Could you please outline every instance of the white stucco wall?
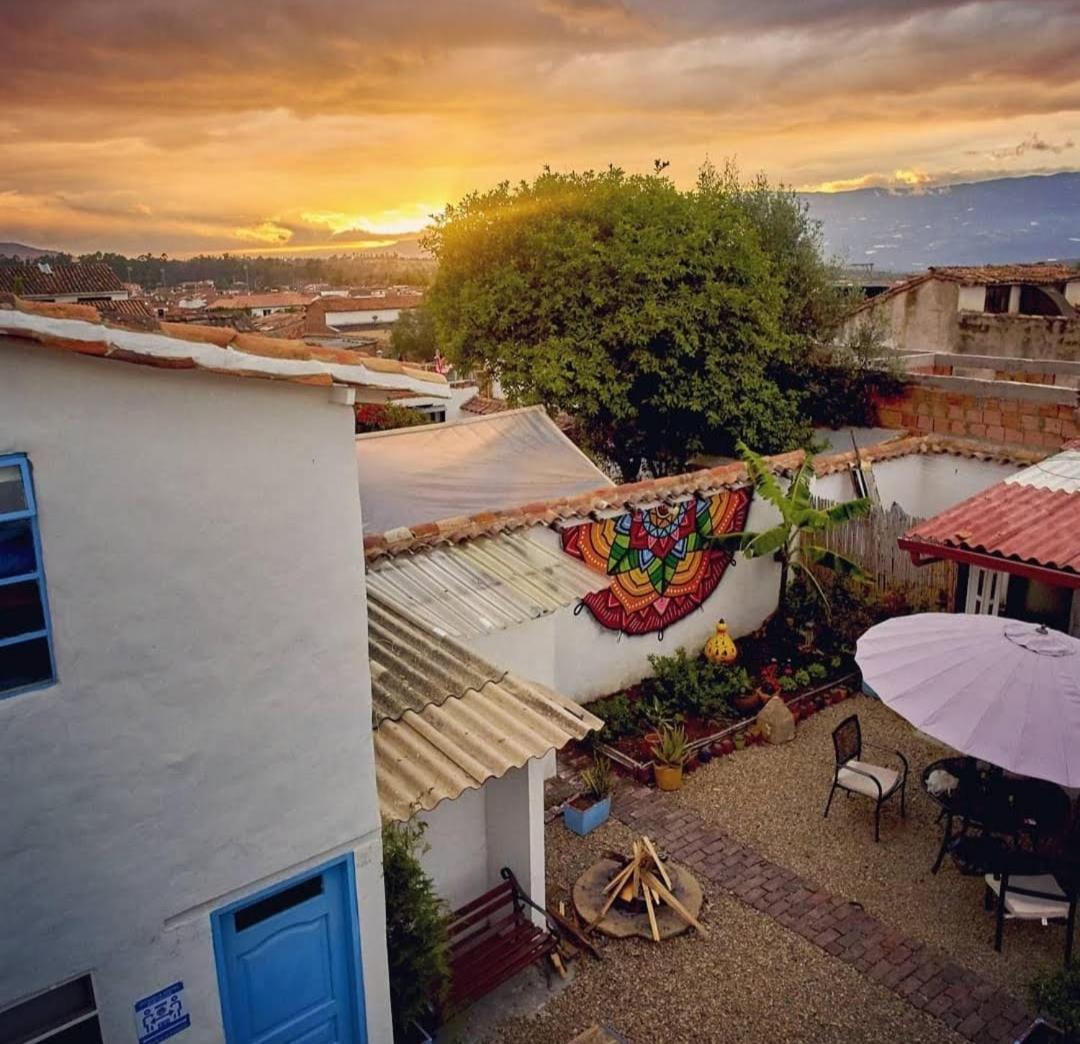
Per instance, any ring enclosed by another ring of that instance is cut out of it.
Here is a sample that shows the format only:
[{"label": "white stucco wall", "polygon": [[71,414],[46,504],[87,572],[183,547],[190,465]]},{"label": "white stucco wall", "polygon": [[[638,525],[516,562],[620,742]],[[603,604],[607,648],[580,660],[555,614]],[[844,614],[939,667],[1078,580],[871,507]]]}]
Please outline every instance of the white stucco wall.
[{"label": "white stucco wall", "polygon": [[401,308],[387,308],[386,309],[347,311],[330,311],[325,314],[325,320],[328,326],[337,329],[367,325],[383,324],[396,322],[400,316]]},{"label": "white stucco wall", "polygon": [[[946,454],[913,454],[909,456],[875,462],[872,467],[882,505],[887,509],[897,502],[907,514],[917,518],[929,518],[1017,472],[1021,465],[974,459]],[[856,496],[851,473],[845,470],[815,479],[812,487],[815,495],[835,501],[847,500]]]},{"label": "white stucco wall", "polygon": [[429,848],[421,857],[421,863],[432,879],[438,894],[453,908],[458,908],[498,884],[502,866],[509,866],[526,892],[540,905],[544,904],[545,885],[543,811],[544,760],[533,759],[520,768],[511,770],[499,779],[490,779],[482,788],[464,791],[457,799],[443,802],[420,817],[427,825],[425,837]]},{"label": "white stucco wall", "polygon": [[1067,301],[1075,306],[1080,306],[1080,279],[1076,279],[1066,283],[1065,293],[1065,297]]},{"label": "white stucco wall", "polygon": [[220,1044],[223,1035],[210,926],[211,910],[344,852],[355,852],[370,1041],[389,1040],[381,861],[371,739],[365,604],[351,409],[330,403],[328,389],[129,365],[6,342],[0,348],[0,452],[26,451],[33,465],[59,679],[52,687],[0,701],[0,887],[5,913],[0,940],[0,1006],[86,971],[93,972],[106,1041],[134,1042],[133,1002],[182,979],[192,1022],[183,1044]]},{"label": "white stucco wall", "polygon": [[986,289],[985,284],[975,286],[960,286],[958,294],[958,310],[980,312],[985,311]]}]

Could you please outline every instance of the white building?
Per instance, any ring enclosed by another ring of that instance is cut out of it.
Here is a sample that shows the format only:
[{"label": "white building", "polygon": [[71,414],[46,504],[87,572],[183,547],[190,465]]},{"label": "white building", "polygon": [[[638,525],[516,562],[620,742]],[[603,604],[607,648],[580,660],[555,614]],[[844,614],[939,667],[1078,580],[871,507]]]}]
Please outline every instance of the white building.
[{"label": "white building", "polygon": [[262,351],[261,340],[219,328],[169,327],[142,333],[103,326],[89,309],[22,304],[7,296],[0,301],[0,773],[5,796],[0,833],[0,886],[5,913],[0,940],[0,1039],[46,1041],[61,1027],[79,1025],[79,1041],[158,1042],[178,1031],[189,1044],[245,1044],[288,1025],[291,1039],[390,1040],[379,812],[376,788],[361,521],[353,443],[353,386],[417,388],[406,374],[367,369],[356,356],[293,345],[290,351]]},{"label": "white building", "polygon": [[317,306],[323,314],[326,324],[336,331],[345,331],[391,325],[399,319],[403,311],[419,307],[423,299],[421,294],[373,294],[361,297],[321,297]]}]

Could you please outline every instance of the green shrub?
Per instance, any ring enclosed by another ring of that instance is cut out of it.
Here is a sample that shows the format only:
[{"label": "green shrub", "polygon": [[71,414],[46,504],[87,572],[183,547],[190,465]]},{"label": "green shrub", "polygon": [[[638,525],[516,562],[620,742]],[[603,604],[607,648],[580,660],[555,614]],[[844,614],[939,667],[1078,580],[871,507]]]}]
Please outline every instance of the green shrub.
[{"label": "green shrub", "polygon": [[612,742],[624,736],[635,733],[638,728],[638,716],[625,693],[619,693],[614,696],[590,702],[587,708],[605,723],[599,737],[606,742]]},{"label": "green shrub", "polygon": [[597,801],[601,801],[612,793],[613,785],[613,774],[610,760],[603,756],[595,756],[593,765],[581,772],[581,779],[587,794]]},{"label": "green shrub", "polygon": [[669,715],[692,714],[704,719],[731,715],[729,700],[735,694],[746,691],[751,687],[748,673],[742,667],[711,663],[701,657],[691,657],[681,648],[672,656],[650,656],[649,660],[655,675],[643,683],[646,693],[665,707]]},{"label": "green shrub", "polygon": [[816,662],[809,665],[807,669],[810,678],[818,681],[823,680],[827,677],[828,671],[826,667],[823,663]]},{"label": "green shrub", "polygon": [[414,820],[408,823],[385,825],[382,832],[384,885],[386,901],[386,925],[391,1004],[395,1041],[405,1041],[412,1022],[424,1022],[430,1005],[435,1007],[445,998],[450,979],[446,906],[435,892],[433,883],[421,866],[419,856],[426,848],[422,836],[427,825]]},{"label": "green shrub", "polygon": [[794,692],[797,687],[797,683],[792,675],[782,675],[779,680],[779,685],[782,692],[787,693]]},{"label": "green shrub", "polygon": [[811,682],[811,676],[808,670],[804,669],[799,669],[794,672],[793,677],[796,687],[801,689],[808,688]]},{"label": "green shrub", "polygon": [[1066,1040],[1074,1043],[1080,1040],[1080,965],[1074,964],[1070,967],[1040,974],[1030,984],[1029,991],[1034,1005],[1066,1034]]}]

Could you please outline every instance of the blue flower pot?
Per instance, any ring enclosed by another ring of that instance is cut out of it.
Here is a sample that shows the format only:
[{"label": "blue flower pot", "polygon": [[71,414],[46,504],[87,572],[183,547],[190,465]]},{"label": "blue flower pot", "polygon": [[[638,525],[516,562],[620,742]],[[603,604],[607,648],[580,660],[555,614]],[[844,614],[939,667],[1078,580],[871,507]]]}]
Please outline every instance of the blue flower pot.
[{"label": "blue flower pot", "polygon": [[577,809],[568,804],[563,811],[564,820],[569,829],[579,835],[584,836],[601,825],[609,818],[611,807],[611,795],[583,810]]}]

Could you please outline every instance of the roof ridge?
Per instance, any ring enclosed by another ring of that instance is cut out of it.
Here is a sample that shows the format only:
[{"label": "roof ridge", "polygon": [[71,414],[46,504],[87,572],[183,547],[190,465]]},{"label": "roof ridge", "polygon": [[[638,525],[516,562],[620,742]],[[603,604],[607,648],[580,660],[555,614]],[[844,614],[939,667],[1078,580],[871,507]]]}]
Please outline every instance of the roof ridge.
[{"label": "roof ridge", "polygon": [[[466,516],[458,516],[364,536],[365,557],[370,561],[384,557],[425,550],[440,544],[457,543],[540,524],[551,525],[626,511],[649,501],[688,498],[697,493],[746,486],[749,481],[745,465],[740,461],[649,480],[598,488],[581,494]],[[921,453],[946,453],[978,459],[999,460],[1028,465],[1047,456],[1040,451],[932,434],[903,437],[860,450],[857,458],[854,451],[814,457],[814,471],[818,477],[857,467],[858,458],[867,463]],[[797,467],[805,457],[802,449],[765,457],[776,473]]]},{"label": "roof ridge", "polygon": [[409,388],[421,393],[449,397],[449,386],[444,376],[393,360],[359,355],[348,350],[309,345],[305,342],[241,332],[229,327],[163,322],[151,317],[135,326],[109,323],[93,306],[29,301],[8,293],[0,293],[0,335],[24,338],[45,346],[75,353],[170,369],[198,369],[240,376],[251,376],[327,385],[335,383],[386,388]]}]

